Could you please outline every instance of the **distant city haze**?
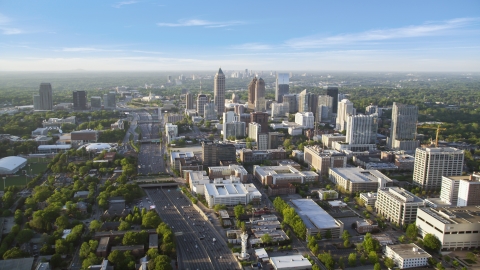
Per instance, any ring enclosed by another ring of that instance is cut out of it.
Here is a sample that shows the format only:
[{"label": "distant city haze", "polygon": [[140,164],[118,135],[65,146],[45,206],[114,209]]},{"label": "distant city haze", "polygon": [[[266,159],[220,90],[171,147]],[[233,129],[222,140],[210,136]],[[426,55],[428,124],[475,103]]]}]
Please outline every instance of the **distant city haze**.
[{"label": "distant city haze", "polygon": [[211,70],[222,66],[223,71],[250,69],[254,70],[375,71],[480,72],[480,1],[464,1],[460,4],[454,1],[402,1],[386,4],[379,1],[335,1],[326,3],[321,1],[310,1],[299,4],[289,1],[244,3],[240,2],[219,4],[214,1],[188,1],[163,3],[152,1],[96,1],[88,0],[65,4],[61,0],[46,1],[34,1],[26,5],[21,1],[5,1],[0,4],[0,71],[69,71],[76,70],[99,71],[158,71],[181,70]]}]

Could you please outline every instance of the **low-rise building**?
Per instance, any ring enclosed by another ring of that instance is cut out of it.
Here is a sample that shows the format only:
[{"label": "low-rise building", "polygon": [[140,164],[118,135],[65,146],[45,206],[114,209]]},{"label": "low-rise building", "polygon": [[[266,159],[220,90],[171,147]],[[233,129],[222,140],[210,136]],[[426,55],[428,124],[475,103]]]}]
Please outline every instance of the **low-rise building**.
[{"label": "low-rise building", "polygon": [[331,200],[338,199],[338,192],[337,192],[334,190],[333,190],[322,189],[318,190],[319,195],[319,199],[322,200]]},{"label": "low-rise building", "polygon": [[287,154],[285,150],[284,149],[280,149],[258,150],[253,150],[245,148],[240,150],[239,151],[241,163],[260,163],[266,160],[282,160],[287,158]]},{"label": "low-rise building", "polygon": [[377,196],[377,200],[375,206],[376,212],[381,215],[391,222],[394,222],[402,226],[407,223],[411,223],[415,221],[417,217],[417,210],[425,206],[425,202],[420,198],[416,196],[408,191],[402,188],[396,187],[387,187],[378,189]]},{"label": "low-rise building", "polygon": [[374,191],[380,188],[388,186],[393,186],[393,181],[389,178],[377,170],[366,170],[356,167],[354,168],[330,168],[329,173],[329,179],[335,184],[341,187],[346,191],[352,193],[362,191]]},{"label": "low-rise building", "polygon": [[96,255],[100,257],[107,257],[109,253],[109,244],[110,238],[108,237],[101,237],[96,251]]},{"label": "low-rise building", "polygon": [[342,168],[346,167],[347,163],[347,156],[339,151],[333,150],[324,150],[317,145],[313,146],[304,146],[304,161],[319,172],[322,175],[327,175],[330,168]]},{"label": "low-rise building", "polygon": [[369,192],[367,193],[360,193],[360,199],[364,202],[365,206],[371,206],[373,209],[375,206],[375,204],[377,200],[377,193]]},{"label": "low-rise building", "polygon": [[356,224],[356,231],[361,234],[363,234],[373,232],[373,231],[378,229],[378,225],[373,223],[373,221],[368,219],[364,219],[366,220],[358,221],[357,219]]},{"label": "low-rise building", "polygon": [[33,131],[32,131],[31,135],[34,136],[44,135],[44,136],[48,134],[48,128],[38,128]]},{"label": "low-rise building", "polygon": [[205,184],[209,184],[210,180],[205,171],[188,171],[186,179],[190,188],[193,193],[202,195],[206,193],[204,190]]},{"label": "low-rise building", "polygon": [[194,152],[179,152],[171,151],[170,156],[170,161],[171,167],[177,170],[181,170],[180,169],[181,160],[190,159],[195,157],[196,156],[192,153]]},{"label": "low-rise building", "polygon": [[296,192],[296,187],[290,183],[286,183],[288,184],[278,184],[276,185],[272,184],[268,185],[268,196],[275,196],[282,195],[295,194]]},{"label": "low-rise building", "polygon": [[253,169],[255,177],[264,185],[276,184],[299,183],[305,183],[314,182],[318,181],[318,174],[310,171],[300,171],[291,166],[261,166],[255,165]]},{"label": "low-rise building", "polygon": [[292,204],[295,210],[305,224],[307,231],[307,236],[314,235],[321,233],[324,238],[326,233],[329,230],[333,238],[340,238],[343,232],[344,224],[340,221],[335,219],[331,216],[316,203],[310,199],[297,199],[291,200],[291,204]]},{"label": "low-rise building", "polygon": [[290,255],[288,256],[287,256],[270,257],[270,263],[273,267],[276,270],[305,270],[312,269],[312,265],[308,259],[303,257],[302,255]]},{"label": "low-rise building", "polygon": [[48,120],[44,120],[42,123],[42,125],[45,129],[47,127],[58,128],[62,128],[60,127],[64,124],[71,124],[75,125],[76,123],[76,116],[69,116],[71,117],[61,118],[49,118]]},{"label": "low-rise building", "polygon": [[225,180],[230,179],[231,175],[232,176],[239,178],[242,183],[246,183],[248,179],[248,173],[244,167],[240,165],[232,164],[233,165],[225,166],[213,166],[208,168],[208,173],[209,177],[211,180],[220,178]]},{"label": "low-rise building", "polygon": [[385,255],[393,260],[396,266],[400,269],[423,267],[428,265],[428,259],[432,257],[431,255],[416,245],[417,244],[410,244],[387,245],[385,249]]},{"label": "low-rise building", "polygon": [[346,136],[338,133],[334,134],[323,134],[322,137],[322,142],[324,146],[331,149],[333,146],[333,142],[346,142]]},{"label": "low-rise building", "polygon": [[417,213],[416,224],[420,234],[423,238],[426,234],[432,234],[440,240],[443,249],[471,248],[480,246],[480,209],[476,206],[466,206],[464,207],[450,207],[428,208],[419,208]]},{"label": "low-rise building", "polygon": [[242,184],[238,183],[226,184],[212,184],[208,183],[210,184],[205,184],[205,197],[207,201],[209,207],[212,208],[218,204],[223,204],[229,206],[234,205],[241,204],[245,205],[253,201],[260,201],[261,197],[261,194],[256,188],[253,184]]},{"label": "low-rise building", "polygon": [[73,131],[69,134],[71,134],[71,144],[75,146],[78,146],[83,145],[89,143],[96,143],[98,140],[98,131],[94,130],[81,130],[79,131]]}]

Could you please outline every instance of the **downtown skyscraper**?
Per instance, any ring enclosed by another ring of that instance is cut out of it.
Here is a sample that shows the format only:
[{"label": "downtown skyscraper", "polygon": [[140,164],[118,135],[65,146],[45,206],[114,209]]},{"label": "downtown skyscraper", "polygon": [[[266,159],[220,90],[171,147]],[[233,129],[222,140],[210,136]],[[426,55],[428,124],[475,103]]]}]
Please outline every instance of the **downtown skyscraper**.
[{"label": "downtown skyscraper", "polygon": [[276,80],[275,99],[278,103],[282,103],[283,101],[283,96],[289,93],[289,74],[287,73],[277,73]]},{"label": "downtown skyscraper", "polygon": [[217,112],[217,114],[221,115],[225,110],[225,76],[220,67],[217,73],[214,78],[214,100],[215,108]]},{"label": "downtown skyscraper", "polygon": [[74,110],[86,110],[87,108],[87,96],[86,91],[73,91],[73,106]]},{"label": "downtown skyscraper", "polygon": [[39,95],[34,95],[33,99],[34,107],[35,110],[52,110],[53,108],[53,103],[52,88],[50,83],[41,83],[40,86],[39,91]]}]

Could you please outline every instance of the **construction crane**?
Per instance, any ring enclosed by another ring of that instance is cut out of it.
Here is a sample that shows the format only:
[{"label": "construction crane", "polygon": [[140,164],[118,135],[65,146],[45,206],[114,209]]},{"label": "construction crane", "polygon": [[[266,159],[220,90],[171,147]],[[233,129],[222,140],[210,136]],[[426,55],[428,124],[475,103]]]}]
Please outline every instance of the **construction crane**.
[{"label": "construction crane", "polygon": [[436,129],[436,134],[435,147],[438,147],[438,141],[440,130],[448,130],[445,128],[441,128],[439,124],[438,127],[420,127],[418,128],[429,129]]}]

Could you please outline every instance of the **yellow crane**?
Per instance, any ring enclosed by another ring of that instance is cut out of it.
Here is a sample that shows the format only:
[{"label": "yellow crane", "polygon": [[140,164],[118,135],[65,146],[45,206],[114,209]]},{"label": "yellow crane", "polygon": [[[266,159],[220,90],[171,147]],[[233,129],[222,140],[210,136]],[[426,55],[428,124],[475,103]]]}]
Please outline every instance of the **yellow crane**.
[{"label": "yellow crane", "polygon": [[438,139],[440,131],[441,130],[448,130],[445,128],[441,128],[439,124],[438,127],[419,127],[417,128],[430,129],[436,129],[436,134],[435,147],[438,147]]}]

